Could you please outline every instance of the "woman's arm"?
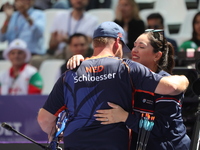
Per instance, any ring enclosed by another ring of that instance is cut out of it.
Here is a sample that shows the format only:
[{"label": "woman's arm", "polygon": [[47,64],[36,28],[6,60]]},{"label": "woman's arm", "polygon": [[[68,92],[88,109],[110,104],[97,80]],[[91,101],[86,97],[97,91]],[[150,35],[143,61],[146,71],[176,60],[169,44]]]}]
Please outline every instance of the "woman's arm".
[{"label": "woman's arm", "polygon": [[67,69],[71,69],[70,70],[74,69],[81,64],[80,63],[80,62],[84,61],[84,57],[81,55],[75,55],[71,57],[68,61],[66,65]]},{"label": "woman's arm", "polygon": [[100,123],[104,125],[115,123],[124,122],[128,128],[133,130],[134,132],[138,132],[139,121],[140,117],[140,113],[136,112],[134,112],[134,114],[126,112],[125,110],[118,105],[117,105],[113,103],[108,102],[108,105],[113,108],[111,109],[101,110],[97,110],[97,114],[93,115],[97,118],[95,119],[102,122]]}]

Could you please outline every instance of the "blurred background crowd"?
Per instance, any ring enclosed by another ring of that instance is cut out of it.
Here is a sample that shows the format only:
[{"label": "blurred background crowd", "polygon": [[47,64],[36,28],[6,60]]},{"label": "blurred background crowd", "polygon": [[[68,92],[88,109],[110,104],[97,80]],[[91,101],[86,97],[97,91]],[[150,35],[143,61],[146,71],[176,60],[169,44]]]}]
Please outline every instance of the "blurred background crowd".
[{"label": "blurred background crowd", "polygon": [[[125,40],[129,48],[132,49],[135,41],[139,35],[143,33],[146,29],[164,29],[164,33],[167,39],[174,46],[175,52],[174,58],[176,62],[174,72],[178,74],[185,74],[189,79],[191,83],[199,76],[194,69],[196,60],[200,58],[200,6],[199,1],[195,0],[104,0],[1,0],[0,3],[0,95],[49,94],[56,80],[66,69],[65,65],[67,60],[73,55],[77,54],[81,54],[85,57],[91,56],[93,52],[91,44],[94,29],[101,23],[105,21],[113,21],[123,27],[126,35]],[[191,98],[195,101],[189,105],[186,100],[183,111],[185,117],[185,121],[190,137],[192,130],[192,126],[196,117],[192,117],[198,109],[198,102],[196,97],[192,92],[190,85],[186,94],[186,98]],[[125,54],[124,57],[129,57],[131,54]]]}]

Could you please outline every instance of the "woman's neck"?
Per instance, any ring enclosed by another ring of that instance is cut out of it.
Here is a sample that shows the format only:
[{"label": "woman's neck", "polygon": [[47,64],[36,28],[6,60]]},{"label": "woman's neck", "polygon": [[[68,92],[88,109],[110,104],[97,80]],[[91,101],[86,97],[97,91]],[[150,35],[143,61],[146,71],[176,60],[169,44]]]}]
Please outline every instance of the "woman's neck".
[{"label": "woman's neck", "polygon": [[129,23],[132,18],[132,16],[127,16],[123,18],[123,22],[127,24]]},{"label": "woman's neck", "polygon": [[153,64],[152,66],[145,66],[148,67],[151,71],[156,72],[158,71],[158,67],[157,64]]},{"label": "woman's neck", "polygon": [[130,22],[131,18],[124,18],[123,20],[124,24],[123,27],[124,31],[128,32],[129,26],[129,20]]}]

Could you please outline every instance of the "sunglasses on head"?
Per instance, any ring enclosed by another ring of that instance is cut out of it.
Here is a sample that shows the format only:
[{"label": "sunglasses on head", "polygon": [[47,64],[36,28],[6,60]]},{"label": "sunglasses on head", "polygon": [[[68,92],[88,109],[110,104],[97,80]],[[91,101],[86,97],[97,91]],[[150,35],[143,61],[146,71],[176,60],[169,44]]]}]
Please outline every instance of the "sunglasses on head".
[{"label": "sunglasses on head", "polygon": [[146,29],[145,32],[159,32],[164,33],[164,30],[162,29]]},{"label": "sunglasses on head", "polygon": [[[164,34],[164,30],[162,29],[154,29],[156,30],[152,29],[146,29],[145,32],[152,32],[155,39],[156,39],[162,42],[162,51],[164,51],[165,41]],[[161,40],[161,35],[160,35],[161,33],[163,38]]]}]

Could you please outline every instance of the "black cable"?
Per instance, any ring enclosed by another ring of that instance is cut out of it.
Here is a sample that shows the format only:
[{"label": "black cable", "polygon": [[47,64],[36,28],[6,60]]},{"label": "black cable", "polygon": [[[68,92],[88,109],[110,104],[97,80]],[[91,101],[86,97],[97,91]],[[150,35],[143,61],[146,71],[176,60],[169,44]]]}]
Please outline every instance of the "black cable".
[{"label": "black cable", "polygon": [[51,149],[43,145],[38,143],[32,139],[21,133],[17,131],[11,126],[4,122],[1,124],[2,127],[10,131],[12,131],[20,135],[28,140],[41,147],[42,149],[47,150],[51,150]]}]

